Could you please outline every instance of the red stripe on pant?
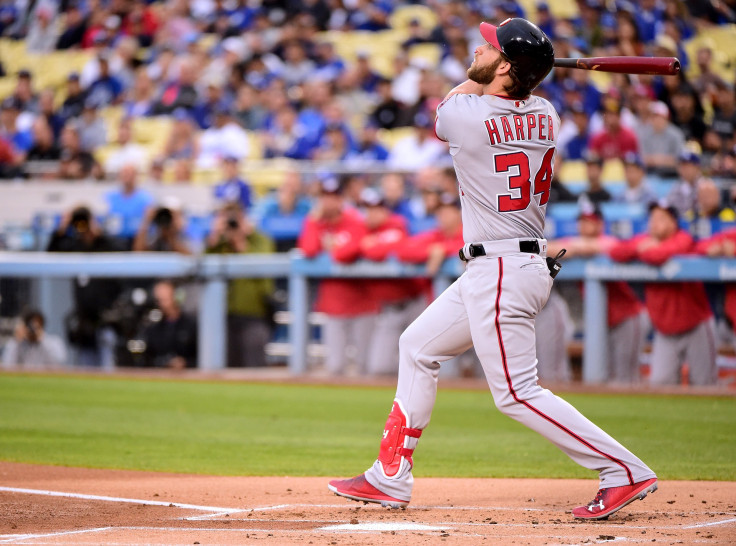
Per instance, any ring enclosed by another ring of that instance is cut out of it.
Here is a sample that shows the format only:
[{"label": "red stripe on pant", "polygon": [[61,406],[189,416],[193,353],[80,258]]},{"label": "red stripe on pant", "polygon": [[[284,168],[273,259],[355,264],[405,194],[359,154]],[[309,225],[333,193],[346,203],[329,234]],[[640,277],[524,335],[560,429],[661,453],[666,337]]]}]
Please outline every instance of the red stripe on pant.
[{"label": "red stripe on pant", "polygon": [[523,405],[536,414],[553,424],[566,433],[593,451],[615,463],[622,467],[626,472],[630,485],[635,483],[630,470],[623,462],[616,458],[601,451],[563,425],[530,404],[527,401],[519,399],[513,387],[508,368],[505,350],[501,333],[499,317],[500,313],[500,301],[502,289],[503,269],[503,262],[502,257],[498,257],[499,272],[498,277],[496,304],[495,325],[502,358],[503,367],[509,391],[516,402]]}]

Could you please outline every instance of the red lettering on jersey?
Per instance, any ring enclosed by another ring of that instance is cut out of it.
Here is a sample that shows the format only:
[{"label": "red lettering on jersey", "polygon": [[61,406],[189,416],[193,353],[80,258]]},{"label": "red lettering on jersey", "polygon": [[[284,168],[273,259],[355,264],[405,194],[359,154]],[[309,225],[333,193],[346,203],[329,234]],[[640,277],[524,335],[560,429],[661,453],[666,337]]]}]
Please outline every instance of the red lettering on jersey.
[{"label": "red lettering on jersey", "polygon": [[513,141],[514,139],[510,124],[506,116],[500,118],[501,120],[504,134],[504,138],[505,142]]},{"label": "red lettering on jersey", "polygon": [[549,129],[549,135],[548,140],[553,142],[554,138],[554,134],[553,121],[551,116],[546,116],[548,117]]},{"label": "red lettering on jersey", "polygon": [[522,116],[517,114],[513,116],[516,133],[517,140],[525,140],[524,133],[523,120]]},{"label": "red lettering on jersey", "polygon": [[538,117],[539,119],[539,125],[538,129],[539,139],[541,140],[545,140],[548,138],[545,134],[545,122],[547,118],[547,116],[541,114],[540,113]]},{"label": "red lettering on jersey", "polygon": [[532,129],[536,127],[536,118],[534,114],[527,114],[527,125],[528,129],[527,134],[528,134],[527,139],[530,140],[532,139]]},{"label": "red lettering on jersey", "polygon": [[500,142],[500,136],[495,119],[485,120],[485,124],[488,133],[491,145],[494,145]]}]

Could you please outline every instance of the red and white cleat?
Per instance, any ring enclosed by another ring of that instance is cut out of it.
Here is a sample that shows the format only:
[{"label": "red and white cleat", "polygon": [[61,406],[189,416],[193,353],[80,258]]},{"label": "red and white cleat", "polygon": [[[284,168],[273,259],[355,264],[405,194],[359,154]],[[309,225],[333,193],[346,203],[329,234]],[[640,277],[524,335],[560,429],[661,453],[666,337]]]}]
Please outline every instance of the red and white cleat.
[{"label": "red and white cleat", "polygon": [[375,503],[380,504],[385,507],[396,508],[406,508],[410,500],[403,500],[392,497],[383,493],[370,484],[365,478],[364,473],[356,477],[344,480],[333,480],[329,482],[328,489],[340,496],[357,501],[361,501],[365,503]]},{"label": "red and white cleat", "polygon": [[653,478],[648,480],[636,483],[630,486],[623,486],[600,489],[594,499],[586,506],[577,507],[573,511],[573,517],[583,519],[604,519],[627,505],[637,499],[641,500],[645,498],[648,493],[654,493],[657,489],[657,479]]}]

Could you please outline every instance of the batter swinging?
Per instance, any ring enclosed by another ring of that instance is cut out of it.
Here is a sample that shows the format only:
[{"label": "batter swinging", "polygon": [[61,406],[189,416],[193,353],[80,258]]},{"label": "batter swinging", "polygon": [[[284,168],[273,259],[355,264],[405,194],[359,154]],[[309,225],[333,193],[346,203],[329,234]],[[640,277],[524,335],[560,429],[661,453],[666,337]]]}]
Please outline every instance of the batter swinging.
[{"label": "batter swinging", "polygon": [[465,273],[430,305],[401,336],[397,393],[383,433],[378,459],[364,474],[352,479],[331,481],[328,489],[347,498],[403,508],[410,502],[413,484],[411,457],[435,403],[440,364],[474,345],[498,409],[549,439],[578,464],[600,473],[600,490],[593,501],[572,511],[575,518],[602,519],[657,488],[656,475],[638,458],[567,403],[537,384],[534,325],[536,316],[548,298],[554,280],[548,267],[543,231],[560,120],[551,103],[530,93],[552,69],[554,54],[551,42],[539,28],[524,19],[508,19],[497,27],[481,22],[480,31],[487,44],[478,47],[466,81],[452,90],[437,109],[436,135],[449,143],[460,188],[465,244],[460,252],[467,265]]}]

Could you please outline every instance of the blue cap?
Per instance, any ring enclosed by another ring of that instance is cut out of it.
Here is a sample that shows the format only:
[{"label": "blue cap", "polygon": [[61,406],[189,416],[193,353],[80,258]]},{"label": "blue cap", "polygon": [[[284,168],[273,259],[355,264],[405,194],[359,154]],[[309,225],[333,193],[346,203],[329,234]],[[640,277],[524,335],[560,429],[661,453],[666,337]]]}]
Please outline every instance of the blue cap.
[{"label": "blue cap", "polygon": [[623,162],[626,165],[635,165],[643,169],[645,168],[644,163],[640,155],[635,152],[628,152],[624,155]]},{"label": "blue cap", "polygon": [[699,165],[700,163],[700,155],[695,152],[687,150],[680,154],[679,159],[680,163],[693,163]]}]

